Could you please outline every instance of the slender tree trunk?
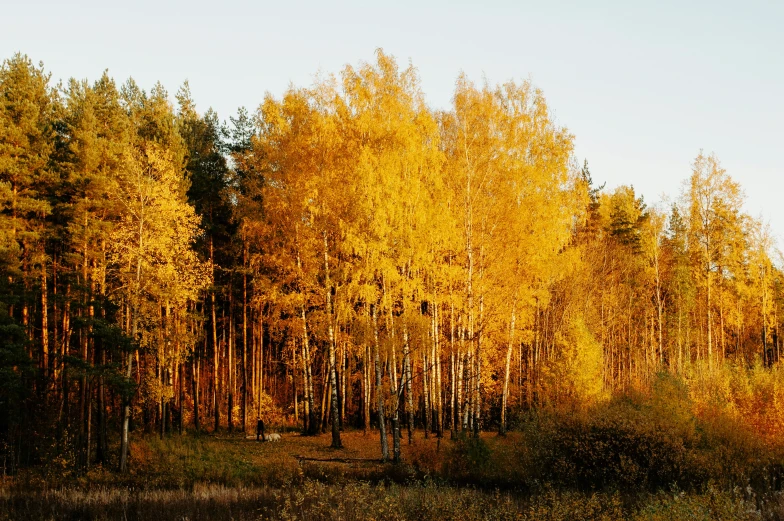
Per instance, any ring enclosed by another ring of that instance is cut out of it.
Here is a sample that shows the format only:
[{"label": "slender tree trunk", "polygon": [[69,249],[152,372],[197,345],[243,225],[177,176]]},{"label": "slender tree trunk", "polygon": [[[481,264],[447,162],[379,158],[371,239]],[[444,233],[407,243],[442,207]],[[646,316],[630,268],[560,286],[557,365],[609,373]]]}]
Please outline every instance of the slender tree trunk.
[{"label": "slender tree trunk", "polygon": [[390,384],[391,395],[393,398],[393,408],[391,418],[391,423],[393,438],[393,462],[400,462],[401,447],[400,416],[401,391],[398,383],[395,347],[392,345],[390,349],[391,353],[391,360],[392,376]]},{"label": "slender tree trunk", "polygon": [[[197,347],[194,353],[192,363],[192,374],[193,398],[194,428],[196,432],[200,432],[200,365],[201,357]],[[205,337],[204,346],[206,352],[206,339]]]},{"label": "slender tree trunk", "polygon": [[184,362],[177,362],[177,377],[178,399],[178,431],[179,435],[182,435],[184,431],[184,415],[185,393],[186,392],[185,385],[185,373]]},{"label": "slender tree trunk", "polygon": [[305,373],[306,396],[307,434],[314,435],[318,432],[319,427],[316,421],[316,414],[314,408],[314,397],[312,373],[312,363],[310,353],[305,306],[305,296],[303,290],[303,274],[300,253],[298,227],[296,227],[297,268],[299,281],[298,282],[301,299],[300,303],[303,332],[303,361]]},{"label": "slender tree trunk", "polygon": [[[79,380],[79,448],[81,463],[84,468],[89,468],[86,446],[86,441],[87,433],[86,429],[87,393],[87,379],[84,373]],[[82,308],[79,313],[83,320],[88,321],[87,310],[90,298],[87,289],[88,283],[87,279],[88,275],[87,271],[88,267],[87,246],[86,241],[83,246],[82,279],[81,281],[83,289],[82,298]],[[87,325],[83,325],[80,329],[79,335],[80,351],[81,360],[87,365],[88,343]],[[86,221],[84,226],[86,229]]]},{"label": "slender tree trunk", "polygon": [[[348,356],[347,354],[348,348],[348,343],[344,342],[341,354],[340,389],[341,393],[340,407],[341,405],[340,418],[340,424],[341,430],[346,419],[346,405],[347,393],[350,393],[350,389],[347,389]],[[347,398],[351,399],[350,394]]]},{"label": "slender tree trunk", "polygon": [[46,260],[42,260],[41,265],[41,342],[42,350],[40,363],[43,375],[43,380],[44,392],[48,386],[49,382],[50,359],[49,358],[49,337],[48,314],[48,299]]},{"label": "slender tree trunk", "polygon": [[[107,350],[106,345],[102,343],[100,347],[100,358],[98,361],[100,365],[100,373],[98,379],[98,432],[97,459],[101,464],[105,464],[108,456],[108,441],[106,404],[105,391],[104,372],[107,364]],[[102,241],[103,263],[103,269],[101,270],[100,287],[102,302],[106,303],[106,243]],[[101,315],[102,319],[106,320],[106,310],[104,304],[101,309]]]},{"label": "slender tree trunk", "polygon": [[534,401],[533,392],[534,394],[534,383],[537,377],[537,368],[534,364],[534,360],[535,352],[539,349],[539,345],[541,334],[541,318],[539,308],[539,302],[537,298],[536,305],[534,337],[534,344],[528,351],[526,388],[526,398],[528,409],[532,408]]},{"label": "slender tree trunk", "polygon": [[87,395],[86,406],[86,423],[85,427],[86,431],[85,450],[85,468],[89,468],[92,462],[92,405],[93,401],[92,396],[92,381],[88,381],[86,391]]},{"label": "slender tree trunk", "polygon": [[[127,391],[123,393],[123,402],[122,425],[120,455],[120,472],[123,473],[127,472],[127,460],[129,441],[130,402],[131,396]],[[135,341],[137,337],[137,320],[136,313],[133,306],[129,306],[129,311],[130,319],[132,323],[132,337]],[[133,351],[130,351],[127,356],[126,379],[130,382],[132,377]],[[140,268],[139,266],[137,269],[137,279]]]},{"label": "slender tree trunk", "polygon": [[431,414],[430,393],[429,389],[430,377],[428,357],[425,350],[422,356],[422,386],[423,408],[424,415],[423,419],[424,429],[424,435],[425,439],[429,439],[429,434],[431,427],[431,423],[430,418]]},{"label": "slender tree trunk", "polygon": [[305,345],[305,338],[306,332],[303,336],[302,349],[302,356],[303,390],[303,433],[308,434],[310,429],[310,414],[311,408],[310,404],[312,401],[309,391],[307,372],[307,360]]},{"label": "slender tree trunk", "polygon": [[61,363],[61,386],[63,398],[61,410],[65,412],[65,418],[69,418],[70,414],[67,414],[69,406],[68,395],[68,386],[67,367],[65,363],[65,359],[70,353],[70,348],[71,330],[70,326],[71,304],[71,297],[70,284],[66,284],[65,302],[62,320],[62,328],[63,334],[62,345],[62,349],[60,353]]},{"label": "slender tree trunk", "polygon": [[218,342],[217,327],[217,318],[215,292],[211,290],[210,294],[211,298],[212,324],[213,352],[213,376],[212,399],[214,418],[214,427],[213,432],[217,433],[220,428],[220,408],[219,389],[220,381],[219,377],[220,371],[220,347]]},{"label": "slender tree trunk", "polygon": [[459,330],[460,342],[457,353],[457,393],[455,405],[455,410],[456,422],[454,429],[456,432],[464,430],[464,401],[463,397],[464,375],[465,341],[464,343],[465,331],[462,322],[464,317],[460,315],[460,322],[458,326]]},{"label": "slender tree trunk", "polygon": [[364,433],[368,434],[370,430],[370,414],[371,392],[371,371],[370,367],[371,361],[370,348],[369,346],[365,346],[363,365],[363,407]]},{"label": "slender tree trunk", "polygon": [[383,392],[381,368],[379,352],[380,348],[379,345],[378,324],[377,320],[376,305],[372,305],[372,317],[374,332],[374,361],[376,380],[376,391],[378,403],[378,416],[381,447],[382,461],[385,462],[389,459],[389,453],[388,442],[386,434],[386,430],[384,408],[384,399]]},{"label": "slender tree trunk", "polygon": [[[215,292],[214,288],[210,291],[211,303],[212,325],[213,355],[213,373],[212,402],[214,418],[214,425],[213,432],[216,433],[220,430],[220,400],[219,391],[220,381],[219,377],[220,371],[220,347],[218,342],[217,325],[217,314]],[[215,278],[213,242],[212,236],[210,236],[210,265],[213,283],[215,285]]]},{"label": "slender tree trunk", "polygon": [[[167,381],[166,368],[163,362],[166,355],[166,344],[168,341],[168,334],[167,330],[168,324],[168,305],[164,314],[163,311],[160,318],[162,326],[162,332],[159,339],[163,352],[159,351],[156,362],[158,378],[162,391],[167,389]],[[160,436],[162,440],[165,437],[167,424],[167,404],[165,392],[162,392],[158,406],[160,418]]]},{"label": "slender tree trunk", "polygon": [[412,371],[410,355],[409,336],[407,324],[404,319],[403,326],[403,339],[404,361],[404,374],[405,382],[407,423],[408,433],[408,441],[409,445],[413,443],[414,413],[412,385]]},{"label": "slender tree trunk", "polygon": [[230,433],[233,432],[234,424],[234,418],[233,412],[234,405],[235,363],[234,355],[235,347],[234,315],[233,288],[230,281],[229,288],[229,303],[228,360],[227,368],[228,374],[228,428]]},{"label": "slender tree trunk", "polygon": [[[658,243],[655,246],[654,256],[655,270],[656,275],[655,279],[656,283],[656,298],[658,333],[658,339],[659,361],[660,365],[664,365],[663,342],[663,300],[661,288],[661,277],[659,261],[659,248]],[[671,354],[668,354],[668,367],[672,366]],[[671,353],[671,349],[667,351]]]},{"label": "slender tree trunk", "polygon": [[712,370],[713,359],[712,350],[712,333],[711,298],[711,279],[710,256],[710,251],[709,240],[706,244],[706,314],[707,340],[707,347],[709,368]]},{"label": "slender tree trunk", "polygon": [[320,433],[326,433],[328,419],[331,409],[331,383],[328,374],[329,368],[326,368],[328,361],[324,359],[324,364],[322,364],[322,380],[323,384],[321,396],[321,405],[320,409],[321,413],[319,425],[320,425]]},{"label": "slender tree trunk", "polygon": [[108,453],[108,447],[106,417],[106,404],[104,378],[102,373],[106,364],[106,358],[105,345],[100,348],[100,358],[101,374],[98,378],[98,442],[96,456],[98,463],[105,464]]},{"label": "slender tree trunk", "polygon": [[473,400],[473,385],[472,381],[473,375],[473,354],[469,345],[464,353],[464,357],[462,367],[464,375],[463,378],[463,390],[462,427],[463,430],[472,429],[472,422],[473,416],[472,412]]},{"label": "slender tree trunk", "polygon": [[[474,413],[473,426],[474,430],[473,434],[475,438],[479,438],[481,416],[481,412],[482,356],[482,348],[483,336],[481,326],[484,322],[484,290],[479,294],[479,317],[480,331],[474,330],[475,341],[476,345],[476,359],[475,364],[476,368],[474,382],[475,382],[474,389],[475,394],[474,401]],[[484,245],[480,250],[480,282],[484,275],[483,265],[484,261]]]},{"label": "slender tree trunk", "polygon": [[[466,301],[468,317],[468,335],[471,346],[470,351],[472,355],[470,359],[469,371],[471,377],[469,381],[471,385],[467,388],[468,398],[471,405],[475,407],[475,402],[474,381],[478,375],[473,372],[475,362],[473,356],[476,339],[475,337],[474,294],[473,285],[474,263],[473,230],[472,183],[472,169],[466,150],[466,159],[468,170],[468,174],[466,178],[465,215],[465,227],[466,249],[467,264],[466,281]],[[475,413],[471,415],[471,420],[473,421]]]},{"label": "slender tree trunk", "polygon": [[[129,439],[130,404],[130,396],[126,393],[123,397],[122,432],[121,432],[120,465],[120,472],[124,473],[127,472],[127,459]],[[129,381],[132,376],[133,353],[131,351],[127,356],[127,362],[126,377]]]},{"label": "slender tree trunk", "polygon": [[455,339],[454,301],[451,297],[451,287],[450,289],[450,383],[451,387],[450,410],[450,426],[452,438],[456,437],[457,431],[457,419],[456,412],[458,401],[457,392],[458,386],[456,382],[457,369],[456,366]]},{"label": "slender tree trunk", "polygon": [[244,241],[243,256],[243,308],[242,331],[242,428],[243,433],[247,433],[247,424],[248,394],[248,339],[247,334],[248,320],[247,311],[248,307],[247,300],[247,265],[248,247],[247,240]]},{"label": "slender tree trunk", "polygon": [[301,315],[303,327],[303,361],[306,378],[307,398],[306,406],[307,422],[307,434],[314,435],[317,433],[319,427],[317,423],[314,405],[314,395],[310,353],[307,326],[304,304],[301,308]]},{"label": "slender tree trunk", "polygon": [[50,349],[53,353],[50,360],[51,372],[51,382],[56,390],[59,375],[60,364],[57,360],[56,354],[58,352],[60,336],[58,332],[59,318],[59,309],[57,293],[58,283],[57,278],[58,272],[56,252],[53,257],[53,267],[52,290],[53,295],[52,308],[52,343]]},{"label": "slender tree trunk", "polygon": [[502,397],[501,420],[499,433],[502,435],[506,435],[506,417],[508,394],[511,360],[514,342],[515,322],[515,306],[516,302],[513,302],[510,324],[509,340],[507,350]]},{"label": "slender tree trunk", "polygon": [[435,298],[427,304],[430,311],[430,344],[429,349],[425,349],[423,355],[425,370],[423,377],[425,390],[425,397],[426,425],[425,430],[427,438],[429,432],[437,434],[437,424],[435,398],[435,358],[437,337],[435,307]]},{"label": "slender tree trunk", "polygon": [[435,322],[435,352],[433,357],[434,363],[435,380],[436,418],[437,437],[443,437],[443,410],[442,387],[442,374],[441,351],[441,340],[439,322],[440,315],[439,308],[439,304],[434,304]]},{"label": "slender tree trunk", "polygon": [[[258,317],[259,315],[259,332],[258,349],[259,365],[258,398],[258,412],[260,418],[261,416],[261,404],[264,391],[264,312],[262,306],[259,306]],[[305,373],[303,370],[302,375],[303,381],[305,377]],[[303,358],[303,364],[305,363],[304,356]]]},{"label": "slender tree trunk", "polygon": [[339,418],[337,381],[335,347],[335,340],[333,326],[333,314],[331,297],[332,289],[330,281],[328,258],[328,245],[326,232],[323,233],[324,251],[324,262],[326,294],[326,311],[328,324],[329,350],[329,358],[330,398],[330,412],[332,441],[331,448],[342,448],[342,444],[340,436],[340,422]]}]

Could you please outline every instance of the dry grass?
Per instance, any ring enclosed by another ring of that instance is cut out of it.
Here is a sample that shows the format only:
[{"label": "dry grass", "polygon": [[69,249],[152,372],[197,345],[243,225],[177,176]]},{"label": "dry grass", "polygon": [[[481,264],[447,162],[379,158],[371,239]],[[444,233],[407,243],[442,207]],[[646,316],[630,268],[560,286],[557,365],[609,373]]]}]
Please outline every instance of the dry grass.
[{"label": "dry grass", "polygon": [[[784,502],[778,492],[712,486],[690,489],[687,493],[662,490],[613,492],[613,488],[581,492],[560,482],[542,481],[550,470],[542,468],[542,452],[551,450],[544,437],[552,435],[542,423],[532,423],[529,429],[502,436],[484,432],[480,440],[424,438],[419,431],[412,446],[403,439],[401,464],[381,463],[379,433],[343,432],[343,450],[331,449],[329,435],[306,437],[291,433],[284,434],[280,443],[263,443],[238,435],[179,435],[162,440],[154,436],[133,438],[129,474],[122,476],[98,467],[81,476],[58,465],[59,474],[47,469],[33,469],[0,483],[0,521],[36,519],[154,520],[249,520],[253,519],[354,520],[366,519],[415,520],[468,520],[472,519],[525,520],[635,520],[737,519],[745,521],[784,519]],[[577,446],[592,450],[591,437],[578,430]],[[569,433],[554,419],[554,432]]]},{"label": "dry grass", "polygon": [[401,485],[374,485],[364,482],[353,482],[337,485],[307,479],[300,483],[279,488],[259,487],[227,487],[219,485],[198,485],[189,490],[130,489],[102,487],[90,490],[67,488],[24,493],[5,490],[0,494],[0,520],[125,520],[241,521],[258,519],[326,521],[388,520],[392,521],[425,520],[609,521],[720,520],[756,521],[781,519],[784,504],[780,497],[770,498],[767,505],[761,505],[733,493],[722,493],[711,489],[702,494],[661,494],[647,496],[632,506],[626,505],[617,494],[587,494],[547,490],[535,497],[523,497],[512,494],[436,485],[430,482]]}]

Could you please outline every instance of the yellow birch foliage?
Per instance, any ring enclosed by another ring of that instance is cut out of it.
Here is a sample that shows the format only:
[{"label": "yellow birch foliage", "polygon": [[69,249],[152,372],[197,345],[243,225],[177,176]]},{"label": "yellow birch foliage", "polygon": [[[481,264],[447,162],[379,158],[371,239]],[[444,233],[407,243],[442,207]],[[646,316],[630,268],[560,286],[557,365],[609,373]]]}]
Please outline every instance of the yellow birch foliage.
[{"label": "yellow birch foliage", "polygon": [[556,340],[561,356],[554,368],[554,377],[559,381],[550,385],[557,386],[559,399],[583,406],[593,405],[607,397],[603,383],[603,349],[600,343],[593,336],[580,315],[572,318],[565,332],[556,336]]}]

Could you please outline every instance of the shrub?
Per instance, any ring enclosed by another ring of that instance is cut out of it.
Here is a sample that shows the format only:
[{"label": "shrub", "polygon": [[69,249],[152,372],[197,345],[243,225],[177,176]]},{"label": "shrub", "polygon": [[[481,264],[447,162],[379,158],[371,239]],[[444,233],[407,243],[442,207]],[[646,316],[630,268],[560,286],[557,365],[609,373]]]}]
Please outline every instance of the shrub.
[{"label": "shrub", "polygon": [[491,461],[491,452],[486,442],[481,438],[474,438],[468,433],[461,431],[448,449],[443,465],[443,473],[451,479],[459,481],[480,482],[484,480]]},{"label": "shrub", "polygon": [[608,488],[618,488],[626,490],[655,489],[677,483],[690,485],[694,480],[689,463],[689,445],[692,441],[683,435],[678,426],[651,415],[639,406],[625,401],[620,401],[603,408],[593,410],[585,416],[560,413],[541,419],[537,425],[535,462],[541,480],[582,490],[600,490]]},{"label": "shrub", "polygon": [[753,503],[744,499],[736,493],[721,492],[711,487],[703,494],[687,494],[680,491],[673,494],[660,494],[651,500],[638,511],[634,517],[634,521],[709,521],[757,521],[763,519],[762,514]]},{"label": "shrub", "polygon": [[524,430],[529,453],[520,452],[519,461],[530,469],[529,477],[534,481],[583,490],[619,489],[628,491],[669,489],[673,485],[690,490],[702,490],[710,481],[725,489],[751,484],[756,490],[769,491],[781,486],[783,474],[781,463],[784,459],[780,445],[770,443],[740,418],[723,408],[703,407],[698,417],[685,381],[666,373],[657,377],[649,395],[626,395],[584,411],[552,410],[533,415]]}]

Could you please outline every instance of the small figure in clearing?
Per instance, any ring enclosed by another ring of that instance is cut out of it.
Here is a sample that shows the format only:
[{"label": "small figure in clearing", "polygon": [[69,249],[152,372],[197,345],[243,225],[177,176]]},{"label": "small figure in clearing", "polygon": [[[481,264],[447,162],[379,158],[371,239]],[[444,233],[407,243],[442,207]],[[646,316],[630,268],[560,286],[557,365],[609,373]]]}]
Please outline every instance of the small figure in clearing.
[{"label": "small figure in clearing", "polygon": [[256,439],[257,441],[262,440],[266,441],[266,437],[264,433],[264,424],[263,420],[259,417],[257,417]]}]

